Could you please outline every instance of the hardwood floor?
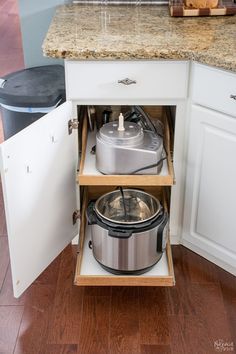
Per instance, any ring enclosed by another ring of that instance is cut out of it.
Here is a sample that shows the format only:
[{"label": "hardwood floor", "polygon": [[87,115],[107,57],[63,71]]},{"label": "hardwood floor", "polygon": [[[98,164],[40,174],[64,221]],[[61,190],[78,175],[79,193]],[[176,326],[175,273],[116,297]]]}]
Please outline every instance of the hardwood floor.
[{"label": "hardwood floor", "polygon": [[[18,300],[13,297],[4,209],[2,195],[0,190],[0,354],[98,354],[102,353],[115,354],[204,354],[222,352],[236,353],[236,278],[197,255],[181,246],[173,246],[173,252],[176,280],[176,286],[172,288],[106,287],[74,287],[73,282],[75,264],[76,248],[70,244]],[[0,0],[0,76],[23,67],[23,60],[16,3],[12,0]],[[218,346],[216,341],[222,341],[223,347]],[[2,140],[2,132],[0,128],[0,137]]]}]

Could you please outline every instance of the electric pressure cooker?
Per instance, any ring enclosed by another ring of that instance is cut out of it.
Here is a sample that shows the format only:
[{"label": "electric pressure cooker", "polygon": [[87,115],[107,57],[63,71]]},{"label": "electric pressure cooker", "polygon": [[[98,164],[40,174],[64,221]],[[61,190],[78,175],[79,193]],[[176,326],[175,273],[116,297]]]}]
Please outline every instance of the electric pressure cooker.
[{"label": "electric pressure cooker", "polygon": [[108,271],[115,274],[141,274],[146,272],[159,261],[166,247],[167,235],[168,216],[157,198],[143,191],[135,189],[120,189],[105,194],[96,201],[91,201],[88,206],[87,211],[88,224],[92,225],[90,247],[97,262]]}]

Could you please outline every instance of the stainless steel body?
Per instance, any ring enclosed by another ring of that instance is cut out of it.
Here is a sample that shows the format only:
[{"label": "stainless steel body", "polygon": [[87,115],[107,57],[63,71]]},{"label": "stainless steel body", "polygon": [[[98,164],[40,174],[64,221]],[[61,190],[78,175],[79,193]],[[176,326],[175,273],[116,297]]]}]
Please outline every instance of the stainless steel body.
[{"label": "stainless steel body", "polygon": [[88,206],[87,211],[87,219],[92,228],[91,243],[94,257],[101,265],[109,271],[118,273],[143,273],[159,261],[166,246],[168,225],[168,215],[163,209],[158,199],[151,195],[141,190],[120,188],[120,190],[116,190],[105,194],[96,201],[91,201]]},{"label": "stainless steel body", "polygon": [[[92,248],[94,257],[99,263],[108,268],[122,272],[133,272],[143,270],[144,272],[146,268],[149,268],[158,262],[162,255],[162,251],[157,252],[157,240],[158,226],[147,231],[132,234],[132,236],[128,238],[118,238],[109,236],[107,230],[96,224],[92,226]],[[164,228],[163,235],[163,242],[162,249],[164,250],[166,246],[167,232],[167,227]]]},{"label": "stainless steel body", "polygon": [[[145,169],[142,168],[156,164],[163,156],[164,153],[163,148],[163,139],[151,131],[143,131],[141,127],[134,123],[125,122],[125,132],[117,132],[117,122],[111,122],[102,127],[96,135],[96,168],[101,172],[105,174],[154,174],[160,173],[162,166],[162,162],[157,166]],[[143,169],[140,171],[136,170]]]}]

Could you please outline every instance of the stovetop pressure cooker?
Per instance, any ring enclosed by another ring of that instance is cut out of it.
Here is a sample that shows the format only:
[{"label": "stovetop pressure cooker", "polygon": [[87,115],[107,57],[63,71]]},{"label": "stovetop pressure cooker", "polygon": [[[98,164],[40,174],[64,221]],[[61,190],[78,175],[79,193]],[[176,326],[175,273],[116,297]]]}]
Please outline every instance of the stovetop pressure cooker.
[{"label": "stovetop pressure cooker", "polygon": [[120,189],[108,193],[102,196],[96,201],[91,201],[88,206],[87,211],[87,216],[88,222],[92,227],[92,232],[90,246],[92,249],[94,257],[100,264],[104,268],[108,271],[115,274],[141,274],[146,272],[159,261],[166,247],[168,223],[168,216],[157,198],[143,191],[135,189]]}]

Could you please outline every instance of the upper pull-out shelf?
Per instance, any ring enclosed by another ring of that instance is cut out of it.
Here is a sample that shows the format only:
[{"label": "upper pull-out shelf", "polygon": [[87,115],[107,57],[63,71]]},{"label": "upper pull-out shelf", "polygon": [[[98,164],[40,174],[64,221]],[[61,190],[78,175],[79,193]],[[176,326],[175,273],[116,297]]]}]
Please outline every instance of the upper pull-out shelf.
[{"label": "upper pull-out shelf", "polygon": [[152,175],[105,175],[99,172],[96,168],[96,158],[95,154],[91,154],[91,151],[96,142],[96,131],[89,132],[86,118],[83,123],[82,134],[82,149],[80,166],[77,178],[78,185],[98,185],[102,186],[106,185],[115,186],[113,185],[128,186],[159,186],[157,185],[166,186],[170,186],[175,183],[174,176],[174,172],[171,153],[173,143],[171,137],[171,133],[166,114],[163,114],[164,132],[164,143],[167,159],[163,161],[163,165],[160,174]]}]

